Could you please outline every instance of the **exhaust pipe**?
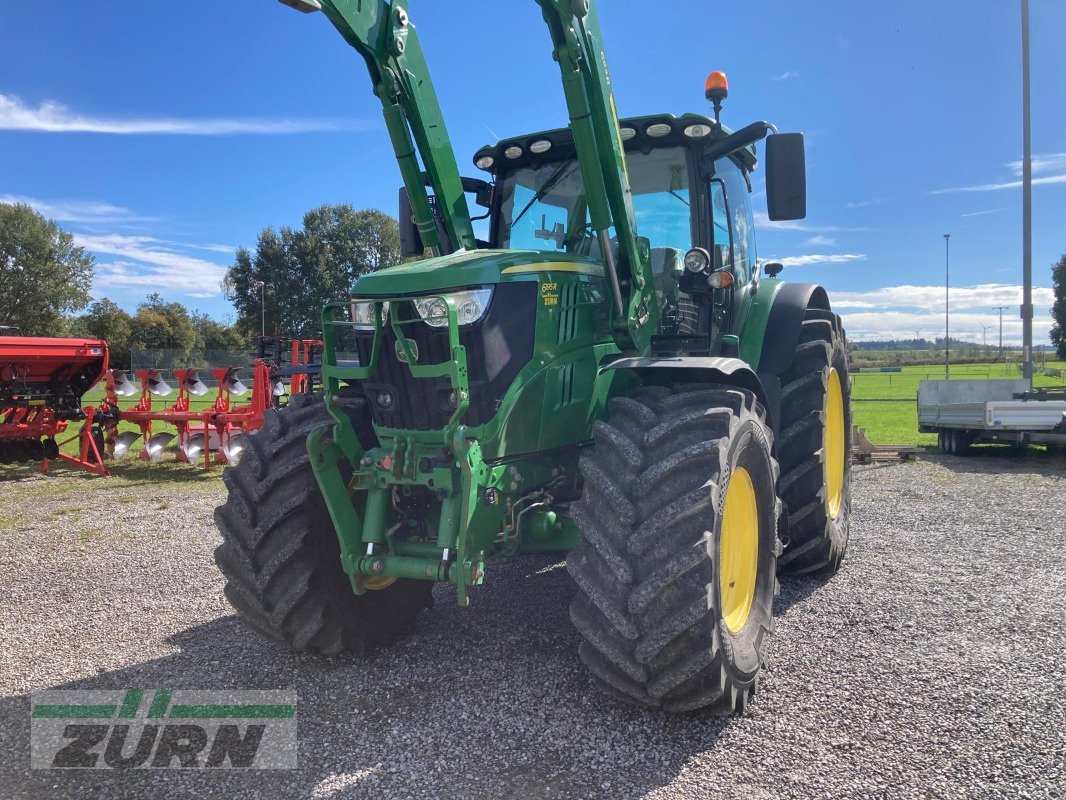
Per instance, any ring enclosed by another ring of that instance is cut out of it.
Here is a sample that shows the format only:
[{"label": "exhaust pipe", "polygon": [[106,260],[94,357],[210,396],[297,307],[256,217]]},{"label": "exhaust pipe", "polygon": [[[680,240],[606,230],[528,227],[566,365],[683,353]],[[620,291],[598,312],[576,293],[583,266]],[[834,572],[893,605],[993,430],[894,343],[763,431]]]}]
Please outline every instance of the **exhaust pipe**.
[{"label": "exhaust pipe", "polygon": [[115,393],[119,396],[130,396],[140,393],[138,387],[130,381],[125,370],[117,369],[113,369],[112,374],[115,386]]}]

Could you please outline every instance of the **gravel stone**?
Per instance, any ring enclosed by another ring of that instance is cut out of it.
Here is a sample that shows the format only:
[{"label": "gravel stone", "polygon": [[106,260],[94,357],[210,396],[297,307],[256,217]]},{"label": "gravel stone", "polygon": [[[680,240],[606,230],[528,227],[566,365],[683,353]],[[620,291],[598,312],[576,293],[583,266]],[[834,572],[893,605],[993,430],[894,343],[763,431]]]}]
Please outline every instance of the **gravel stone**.
[{"label": "gravel stone", "polygon": [[[165,464],[124,468],[118,478],[98,479],[59,469],[50,477],[7,467],[0,495],[0,797],[33,798],[656,798],[1062,798],[1066,758],[1066,574],[1061,553],[1066,505],[1066,460],[1035,452],[1027,456],[923,457],[913,464],[856,466],[852,540],[841,571],[833,580],[783,579],[767,661],[756,699],[741,717],[674,716],[631,708],[598,692],[579,661],[566,607],[573,589],[562,562],[548,555],[495,564],[467,610],[458,608],[450,587],[436,587],[436,607],[420,615],[416,635],[367,658],[302,656],[281,649],[239,623],[225,600],[211,553],[217,541],[210,514],[224,495],[219,477]],[[29,770],[29,692],[50,688],[296,688],[299,698],[300,768],[290,771],[137,772]]]}]

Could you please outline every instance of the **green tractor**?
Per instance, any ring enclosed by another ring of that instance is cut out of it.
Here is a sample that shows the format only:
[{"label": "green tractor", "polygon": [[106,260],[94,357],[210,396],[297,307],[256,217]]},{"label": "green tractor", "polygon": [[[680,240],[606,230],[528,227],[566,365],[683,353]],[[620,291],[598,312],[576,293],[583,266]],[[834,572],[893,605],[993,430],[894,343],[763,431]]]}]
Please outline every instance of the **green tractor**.
[{"label": "green tractor", "polygon": [[[822,287],[780,281],[781,265],[757,262],[750,195],[758,141],[765,139],[769,219],[805,217],[803,138],[761,121],[732,132],[719,122],[726,76],[712,72],[705,89],[714,113],[617,118],[596,9],[590,0],[537,0],[548,27],[570,117],[568,127],[509,138],[477,151],[473,162],[489,179],[461,178],[414,26],[400,0],[281,0],[303,11],[321,11],[366,61],[403,177],[400,220],[404,255],[419,257],[358,279],[351,296],[324,309],[323,397],[298,396],[249,438],[241,463],[224,474],[229,499],[215,513],[223,540],[216,553],[230,601],[253,628],[296,649],[328,654],[382,646],[409,632],[438,582],[453,585],[460,605],[469,604],[492,561],[531,551],[565,551],[574,589],[570,615],[581,639],[579,656],[605,691],[645,706],[728,714],[743,708],[753,694],[770,633],[777,572],[829,575],[838,569],[848,541],[850,509],[850,383],[843,327]],[[484,208],[484,240],[476,237],[466,195]]]}]

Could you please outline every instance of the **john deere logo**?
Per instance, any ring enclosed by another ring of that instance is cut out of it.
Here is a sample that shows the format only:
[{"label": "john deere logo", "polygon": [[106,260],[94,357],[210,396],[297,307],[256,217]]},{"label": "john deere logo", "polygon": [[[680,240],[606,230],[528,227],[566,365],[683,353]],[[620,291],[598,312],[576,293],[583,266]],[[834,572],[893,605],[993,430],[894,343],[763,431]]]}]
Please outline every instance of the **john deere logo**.
[{"label": "john deere logo", "polygon": [[289,691],[234,691],[162,690],[151,692],[132,690],[61,690],[36,693],[31,696],[31,767],[36,768],[154,769],[291,768],[297,767],[296,716],[296,693]]},{"label": "john deere logo", "polygon": [[417,342],[408,339],[406,340],[397,340],[395,344],[395,351],[398,360],[403,363],[408,363],[407,356],[404,346],[404,341],[409,349],[414,362],[417,362],[419,357]]}]

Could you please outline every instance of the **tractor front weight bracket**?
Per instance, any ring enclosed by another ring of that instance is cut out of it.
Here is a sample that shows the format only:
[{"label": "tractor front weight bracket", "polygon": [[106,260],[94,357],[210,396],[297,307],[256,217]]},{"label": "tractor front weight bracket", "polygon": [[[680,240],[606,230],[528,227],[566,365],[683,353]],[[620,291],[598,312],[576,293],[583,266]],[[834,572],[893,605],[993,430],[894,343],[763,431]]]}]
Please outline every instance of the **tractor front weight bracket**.
[{"label": "tractor front weight bracket", "polygon": [[[455,583],[460,605],[469,604],[469,587],[483,582],[485,548],[472,548],[468,532],[479,511],[488,518],[479,521],[495,532],[502,523],[502,509],[486,509],[479,499],[492,478],[502,481],[503,468],[490,469],[483,461],[480,448],[459,422],[470,405],[466,352],[459,340],[457,312],[453,298],[441,296],[447,307],[451,359],[435,364],[418,364],[418,354],[402,327],[422,320],[400,320],[397,306],[407,298],[374,298],[376,326],[369,363],[352,366],[338,362],[337,329],[353,327],[355,323],[336,311],[347,311],[347,304],[333,303],[323,312],[323,381],[327,406],[335,426],[314,431],[307,437],[312,466],[338,536],[342,565],[356,594],[362,594],[367,577],[394,577]],[[448,377],[457,401],[454,412],[442,430],[418,432],[378,428],[381,446],[364,451],[341,400],[342,384],[356,384],[374,374],[386,328],[395,336],[398,355],[416,379]],[[435,543],[406,541],[388,526],[392,490],[399,486],[422,486],[430,490],[441,503]],[[341,467],[346,460],[352,467],[351,479],[346,481]]]}]

